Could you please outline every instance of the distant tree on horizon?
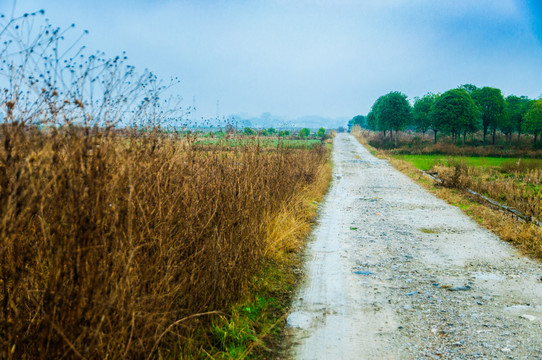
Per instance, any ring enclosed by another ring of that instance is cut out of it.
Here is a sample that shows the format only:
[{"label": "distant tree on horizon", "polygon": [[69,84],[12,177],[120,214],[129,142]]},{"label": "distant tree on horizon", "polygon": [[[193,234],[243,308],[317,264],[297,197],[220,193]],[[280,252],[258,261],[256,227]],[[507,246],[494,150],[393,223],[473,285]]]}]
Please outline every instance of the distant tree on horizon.
[{"label": "distant tree on horizon", "polygon": [[358,125],[362,128],[367,128],[367,120],[365,116],[361,115],[356,115],[358,116],[354,116],[348,123],[349,130],[352,126]]},{"label": "distant tree on horizon", "polygon": [[249,136],[251,136],[256,135],[256,131],[253,129],[249,127],[245,127],[243,130],[243,134]]},{"label": "distant tree on horizon", "polygon": [[281,130],[280,132],[279,130],[278,136],[281,137],[289,136],[290,135],[290,131],[288,130]]},{"label": "distant tree on horizon", "polygon": [[320,127],[317,132],[316,136],[320,138],[321,138],[325,135],[326,131],[326,129],[322,127]]},{"label": "distant tree on horizon", "polygon": [[299,132],[299,136],[302,138],[308,137],[310,134],[310,129],[306,128],[302,128]]}]

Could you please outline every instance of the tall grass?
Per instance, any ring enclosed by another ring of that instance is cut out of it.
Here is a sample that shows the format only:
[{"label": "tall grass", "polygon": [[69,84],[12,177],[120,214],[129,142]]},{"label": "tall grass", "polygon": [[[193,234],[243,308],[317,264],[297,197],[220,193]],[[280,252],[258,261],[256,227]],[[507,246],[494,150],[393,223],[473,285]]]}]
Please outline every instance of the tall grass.
[{"label": "tall grass", "polygon": [[223,308],[239,298],[264,257],[277,243],[266,243],[270,226],[295,195],[317,179],[317,173],[328,157],[325,149],[275,149],[266,151],[256,146],[237,147],[229,152],[217,150],[197,151],[184,139],[156,132],[144,133],[107,131],[97,128],[61,127],[45,131],[22,125],[3,125],[0,130],[0,358],[58,358],[62,357],[107,358],[139,358],[156,355],[157,349],[181,352],[187,336],[195,329],[199,314]]},{"label": "tall grass", "polygon": [[434,166],[432,169],[441,180],[442,184],[446,186],[464,189],[470,189],[488,196],[520,211],[529,218],[542,219],[542,169],[536,168],[531,168],[527,162],[526,166],[520,165],[521,161],[514,166],[505,162],[501,168],[482,168],[470,166],[460,162],[453,163],[449,166],[439,165]]}]

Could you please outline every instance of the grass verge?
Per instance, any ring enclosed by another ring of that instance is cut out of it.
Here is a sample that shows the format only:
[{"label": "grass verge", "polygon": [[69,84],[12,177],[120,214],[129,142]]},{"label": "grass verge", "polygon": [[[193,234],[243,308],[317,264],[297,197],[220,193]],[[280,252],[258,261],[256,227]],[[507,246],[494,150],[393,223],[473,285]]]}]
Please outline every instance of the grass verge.
[{"label": "grass verge", "polygon": [[311,229],[317,213],[317,207],[328,188],[331,178],[331,164],[328,162],[320,166],[314,183],[306,187],[274,217],[268,223],[266,240],[265,259],[259,272],[253,276],[247,296],[231,307],[227,313],[214,318],[211,325],[211,336],[200,351],[207,359],[254,359],[263,358],[267,359],[284,358],[288,349],[284,334],[286,323],[286,317],[296,286],[301,275],[302,258],[300,252]]}]

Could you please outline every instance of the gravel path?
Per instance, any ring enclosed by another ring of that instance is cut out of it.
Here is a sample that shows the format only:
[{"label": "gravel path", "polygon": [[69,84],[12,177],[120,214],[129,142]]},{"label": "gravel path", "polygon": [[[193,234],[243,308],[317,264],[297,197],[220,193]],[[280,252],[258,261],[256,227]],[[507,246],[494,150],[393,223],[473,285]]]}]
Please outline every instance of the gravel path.
[{"label": "gravel path", "polygon": [[333,152],[334,180],[328,195],[321,205],[319,221],[307,250],[306,279],[299,291],[288,319],[293,344],[292,358],[303,359],[542,359],[542,265],[521,256],[516,250],[476,224],[454,207],[433,196],[394,169],[385,161],[376,159],[349,134],[337,134]]}]

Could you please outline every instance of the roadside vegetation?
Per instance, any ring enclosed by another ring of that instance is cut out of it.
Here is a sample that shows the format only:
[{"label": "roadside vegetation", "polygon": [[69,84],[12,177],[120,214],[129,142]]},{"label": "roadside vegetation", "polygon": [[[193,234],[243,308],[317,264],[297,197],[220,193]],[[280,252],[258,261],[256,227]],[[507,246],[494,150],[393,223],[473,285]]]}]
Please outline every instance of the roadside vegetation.
[{"label": "roadside vegetation", "polygon": [[298,253],[311,226],[317,204],[330,181],[329,151],[321,140],[281,140],[273,134],[263,140],[236,135],[209,144],[202,134],[188,132],[181,122],[188,109],[182,109],[167,93],[176,81],[164,84],[148,71],[140,75],[120,57],[108,59],[101,54],[86,55],[76,42],[63,46],[64,30],[36,24],[43,11],[1,21],[2,53],[0,106],[5,113],[0,124],[0,357],[5,359],[60,358],[272,358],[278,335],[296,278],[294,269],[300,264]]},{"label": "roadside vegetation", "polygon": [[[542,233],[539,224],[542,214],[542,143],[540,136],[542,129],[542,99],[534,100],[525,96],[503,95],[500,89],[466,84],[439,94],[429,93],[410,102],[405,94],[395,91],[382,96],[376,100],[367,116],[356,115],[350,122],[354,134],[377,154],[389,159],[397,167],[451,201],[459,204],[468,213],[485,226],[495,231],[503,238],[516,244],[524,251],[536,257],[542,257]],[[437,189],[420,170],[435,176]],[[501,205],[517,212],[516,216],[508,212],[501,212]],[[502,205],[491,204],[494,200]]]},{"label": "roadside vegetation", "polygon": [[414,98],[412,106],[405,94],[395,91],[382,96],[376,100],[367,116],[358,115],[350,121],[350,126],[356,125],[383,134],[377,147],[398,148],[400,132],[416,133],[416,145],[426,147],[430,146],[425,140],[429,132],[434,144],[440,141],[448,144],[475,147],[487,145],[525,149],[529,146],[522,138],[528,137],[531,149],[536,150],[542,148],[542,142],[539,138],[542,131],[542,99],[534,100],[524,96],[511,95],[504,97],[500,89],[488,87],[479,88],[471,84],[465,84],[455,89],[451,89],[441,94],[428,93],[420,98]]},{"label": "roadside vegetation", "polygon": [[[441,153],[416,155],[405,154],[401,151],[378,149],[370,145],[378,142],[379,134],[363,131],[359,127],[355,127],[352,132],[358,139],[376,155],[389,160],[391,164],[443,199],[459,207],[467,214],[505,240],[515,244],[523,252],[533,257],[542,259],[542,227],[536,225],[542,217],[542,159],[515,157],[498,157],[482,156],[454,155],[461,152],[461,147],[453,146],[452,155],[445,155]],[[471,190],[521,212],[524,216],[526,221],[466,191]],[[422,173],[423,171],[434,176],[439,180],[434,180]],[[536,157],[538,153],[530,150],[529,154]],[[508,151],[507,155],[512,156],[513,152]]]}]

